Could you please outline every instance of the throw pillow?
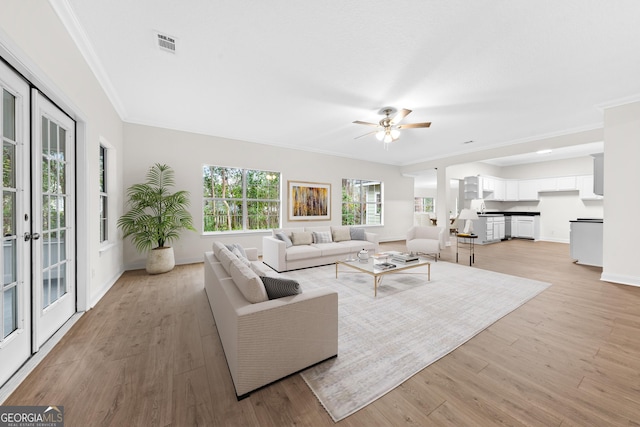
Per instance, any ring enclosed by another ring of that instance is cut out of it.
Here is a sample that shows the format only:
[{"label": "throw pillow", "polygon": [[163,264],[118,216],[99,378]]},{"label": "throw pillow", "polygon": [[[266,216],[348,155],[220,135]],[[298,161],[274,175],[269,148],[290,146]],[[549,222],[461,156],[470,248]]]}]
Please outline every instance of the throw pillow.
[{"label": "throw pillow", "polygon": [[351,227],[350,230],[350,234],[351,240],[366,240],[365,230],[362,228],[357,228]]},{"label": "throw pillow", "polygon": [[246,253],[244,249],[241,245],[237,244],[233,243],[235,244],[229,244],[225,246],[231,251],[234,252],[235,249],[237,249],[241,255],[242,257],[247,258],[247,257]]},{"label": "throw pillow", "polygon": [[350,230],[347,228],[340,228],[332,231],[332,235],[333,241],[338,242],[343,241],[347,241],[351,240]]},{"label": "throw pillow", "polygon": [[236,286],[247,300],[252,303],[257,303],[266,301],[269,299],[261,279],[253,270],[244,264],[239,259],[235,259],[231,261],[230,270],[230,274]]},{"label": "throw pillow", "polygon": [[293,232],[291,238],[293,245],[309,245],[313,243],[313,237],[312,232]]},{"label": "throw pillow", "polygon": [[293,244],[291,240],[288,235],[287,235],[283,232],[279,232],[275,234],[275,237],[285,242],[285,244],[286,248],[291,247]]},{"label": "throw pillow", "polygon": [[331,243],[332,239],[331,232],[327,231],[325,232],[313,232],[314,242],[315,243]]},{"label": "throw pillow", "polygon": [[251,266],[251,261],[249,261],[246,257],[246,253],[243,255],[240,250],[236,247],[235,247],[232,252],[234,255],[246,265],[249,266]]},{"label": "throw pillow", "polygon": [[270,300],[302,293],[299,283],[295,280],[276,277],[261,276],[260,279],[262,280],[268,296]]}]

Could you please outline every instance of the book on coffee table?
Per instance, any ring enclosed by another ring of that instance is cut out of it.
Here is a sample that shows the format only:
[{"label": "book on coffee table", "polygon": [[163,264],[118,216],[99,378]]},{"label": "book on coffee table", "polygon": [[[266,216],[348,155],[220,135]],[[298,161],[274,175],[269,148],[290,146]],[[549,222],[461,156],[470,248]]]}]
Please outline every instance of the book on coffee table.
[{"label": "book on coffee table", "polygon": [[386,270],[388,269],[395,268],[396,266],[395,264],[387,263],[389,262],[385,262],[383,263],[375,264],[375,267],[382,270]]},{"label": "book on coffee table", "polygon": [[417,254],[411,253],[399,253],[393,255],[392,258],[395,261],[404,262],[408,262],[417,261],[419,258]]}]

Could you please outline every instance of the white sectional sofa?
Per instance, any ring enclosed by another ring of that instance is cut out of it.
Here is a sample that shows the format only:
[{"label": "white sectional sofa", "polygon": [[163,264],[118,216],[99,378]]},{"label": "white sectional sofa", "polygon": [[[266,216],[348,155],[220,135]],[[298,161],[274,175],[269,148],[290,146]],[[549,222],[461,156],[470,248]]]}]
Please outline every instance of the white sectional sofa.
[{"label": "white sectional sofa", "polygon": [[[309,227],[274,229],[271,236],[263,237],[262,257],[263,262],[278,272],[329,264],[333,263],[338,260],[345,259],[350,254],[354,256],[363,249],[374,252],[378,252],[378,236],[361,228],[345,226],[319,226],[315,227]],[[318,239],[329,236],[329,241]]]},{"label": "white sectional sofa", "polygon": [[302,293],[270,300],[259,276],[280,276],[258,260],[258,251],[254,248],[244,249],[246,257],[239,256],[217,241],[213,246],[213,252],[206,252],[204,256],[204,273],[205,287],[238,399],[248,396],[250,392],[270,383],[337,355],[338,349],[338,295],[336,291],[328,289],[305,290],[302,282]]}]

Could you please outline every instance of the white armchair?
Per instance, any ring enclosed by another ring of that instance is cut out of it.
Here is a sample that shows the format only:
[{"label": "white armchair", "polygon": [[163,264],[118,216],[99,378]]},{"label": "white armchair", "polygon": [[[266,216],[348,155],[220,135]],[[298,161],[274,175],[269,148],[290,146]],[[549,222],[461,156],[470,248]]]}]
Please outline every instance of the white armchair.
[{"label": "white armchair", "polygon": [[412,252],[433,255],[436,261],[439,258],[441,249],[444,249],[444,233],[445,227],[435,226],[428,227],[414,226],[407,231],[406,241],[407,251]]}]

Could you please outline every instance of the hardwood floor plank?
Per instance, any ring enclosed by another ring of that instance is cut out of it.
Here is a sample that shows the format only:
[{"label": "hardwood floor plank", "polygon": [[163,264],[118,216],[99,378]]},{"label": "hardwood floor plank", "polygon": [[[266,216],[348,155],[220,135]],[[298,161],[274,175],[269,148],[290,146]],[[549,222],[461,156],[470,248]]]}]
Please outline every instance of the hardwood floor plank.
[{"label": "hardwood floor plank", "polygon": [[[476,246],[476,268],[551,282],[552,286],[445,357],[432,364],[378,400],[336,424],[346,427],[404,425],[458,426],[463,425],[595,426],[638,425],[640,409],[640,289],[600,281],[601,269],[573,264],[566,244],[513,240],[490,245]],[[202,264],[181,265],[168,273],[151,277],[142,270],[126,272],[94,308],[82,316],[66,336],[6,401],[6,405],[64,405],[66,425],[242,426],[332,426],[336,425],[298,374],[261,389],[242,401],[237,401],[225,357],[204,289]],[[444,250],[439,262],[455,262],[455,245]],[[381,250],[405,250],[404,241],[381,243]]]}]

